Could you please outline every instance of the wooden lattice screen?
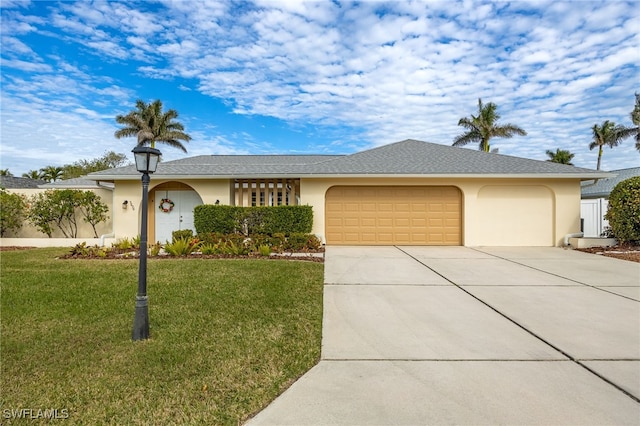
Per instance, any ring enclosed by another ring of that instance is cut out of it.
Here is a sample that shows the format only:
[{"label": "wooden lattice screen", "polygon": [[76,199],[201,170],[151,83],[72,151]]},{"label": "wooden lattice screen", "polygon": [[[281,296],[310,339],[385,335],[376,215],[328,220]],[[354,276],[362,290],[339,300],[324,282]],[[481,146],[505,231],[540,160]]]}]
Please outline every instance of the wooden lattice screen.
[{"label": "wooden lattice screen", "polygon": [[299,203],[300,189],[300,183],[299,179],[235,179],[235,206],[266,206],[289,205],[296,205]]}]

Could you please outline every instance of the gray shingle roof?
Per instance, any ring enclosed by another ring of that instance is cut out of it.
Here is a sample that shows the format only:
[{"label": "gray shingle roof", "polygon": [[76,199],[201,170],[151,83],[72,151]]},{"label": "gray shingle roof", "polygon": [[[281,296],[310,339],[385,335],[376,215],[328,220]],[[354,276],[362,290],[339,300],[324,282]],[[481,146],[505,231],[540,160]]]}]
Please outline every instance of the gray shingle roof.
[{"label": "gray shingle roof", "polygon": [[68,188],[75,189],[91,189],[104,187],[109,188],[113,188],[113,184],[107,183],[98,185],[96,181],[82,177],[66,179],[44,184],[40,186],[40,188],[53,189],[64,189]]},{"label": "gray shingle roof", "polygon": [[28,178],[9,176],[0,176],[0,187],[11,189],[24,189],[37,188],[41,185],[47,183],[43,180],[39,180]]},{"label": "gray shingle roof", "polygon": [[[158,178],[185,177],[197,178],[230,177],[293,176],[299,177],[392,175],[403,176],[497,176],[524,176],[540,177],[544,176],[585,178],[594,177],[610,177],[607,173],[554,163],[509,156],[413,140],[406,140],[349,155],[328,156],[308,155],[293,156],[289,155],[245,156],[199,156],[161,163],[155,174]],[[139,174],[133,166],[129,166],[90,174],[88,178],[110,180],[138,178]]]},{"label": "gray shingle roof", "polygon": [[640,176],[640,167],[632,168],[616,170],[609,172],[617,175],[615,177],[600,179],[596,181],[588,181],[582,182],[582,188],[581,190],[582,198],[586,199],[591,198],[608,198],[609,194],[618,183],[632,177]]},{"label": "gray shingle roof", "polygon": [[460,175],[497,175],[532,174],[569,174],[592,173],[592,170],[543,161],[534,160],[443,145],[412,140],[405,140],[347,156],[310,168],[315,171],[333,174],[355,174]]}]

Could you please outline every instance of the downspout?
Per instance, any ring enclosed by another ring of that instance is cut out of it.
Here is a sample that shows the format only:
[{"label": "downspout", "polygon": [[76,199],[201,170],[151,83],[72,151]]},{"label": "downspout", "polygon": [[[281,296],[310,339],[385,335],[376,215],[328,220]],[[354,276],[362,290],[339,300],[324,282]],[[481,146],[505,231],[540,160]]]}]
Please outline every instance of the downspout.
[{"label": "downspout", "polygon": [[113,231],[110,233],[101,235],[99,238],[100,238],[100,247],[104,247],[105,243],[104,242],[105,238],[115,237],[115,233]]}]

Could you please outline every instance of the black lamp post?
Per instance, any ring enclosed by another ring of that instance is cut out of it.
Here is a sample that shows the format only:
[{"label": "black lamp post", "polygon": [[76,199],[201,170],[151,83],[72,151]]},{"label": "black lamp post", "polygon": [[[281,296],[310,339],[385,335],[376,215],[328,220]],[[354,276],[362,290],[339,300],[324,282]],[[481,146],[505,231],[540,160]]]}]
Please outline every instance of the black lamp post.
[{"label": "black lamp post", "polygon": [[136,303],[132,337],[134,341],[147,339],[149,335],[148,302],[148,298],[146,293],[147,275],[147,242],[148,210],[148,191],[150,179],[149,174],[155,173],[161,152],[155,148],[137,146],[133,151],[137,170],[142,174],[142,202],[141,219],[140,242],[140,254],[138,284],[138,292],[136,298]]}]

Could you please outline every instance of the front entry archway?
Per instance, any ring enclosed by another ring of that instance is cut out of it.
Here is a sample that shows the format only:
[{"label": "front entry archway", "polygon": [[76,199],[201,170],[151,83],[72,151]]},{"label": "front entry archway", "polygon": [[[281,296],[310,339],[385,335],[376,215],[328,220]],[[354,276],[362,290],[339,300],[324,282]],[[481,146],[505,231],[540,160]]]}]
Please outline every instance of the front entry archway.
[{"label": "front entry archway", "polygon": [[[163,243],[172,241],[172,232],[179,230],[191,229],[195,235],[194,218],[194,208],[199,205],[203,204],[201,197],[197,192],[187,185],[176,183],[169,183],[161,185],[154,189],[150,207],[154,213],[154,219],[150,226],[153,236],[149,241],[157,241]],[[163,199],[172,202],[173,206],[168,202],[163,204],[164,212],[160,207]]]}]

